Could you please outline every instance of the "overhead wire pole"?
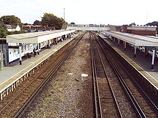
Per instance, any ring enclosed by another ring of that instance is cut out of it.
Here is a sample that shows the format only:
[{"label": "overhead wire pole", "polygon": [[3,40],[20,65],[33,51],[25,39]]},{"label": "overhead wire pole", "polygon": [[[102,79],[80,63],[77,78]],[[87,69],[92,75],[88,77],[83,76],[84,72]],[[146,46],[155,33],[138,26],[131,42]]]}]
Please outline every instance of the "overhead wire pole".
[{"label": "overhead wire pole", "polygon": [[146,13],[146,22],[147,24],[148,17],[148,13]]},{"label": "overhead wire pole", "polygon": [[63,18],[65,21],[65,0],[62,0],[63,13]]},{"label": "overhead wire pole", "polygon": [[65,8],[63,8],[63,18],[65,21]]}]

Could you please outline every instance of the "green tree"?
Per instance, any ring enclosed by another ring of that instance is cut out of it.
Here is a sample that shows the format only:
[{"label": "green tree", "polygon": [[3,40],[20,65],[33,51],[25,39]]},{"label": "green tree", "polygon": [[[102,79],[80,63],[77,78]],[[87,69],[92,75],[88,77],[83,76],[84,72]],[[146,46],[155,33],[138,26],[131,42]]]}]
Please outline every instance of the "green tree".
[{"label": "green tree", "polygon": [[7,34],[6,27],[3,22],[3,21],[0,20],[0,38],[5,38]]},{"label": "green tree", "polygon": [[0,28],[0,38],[5,38],[7,36],[7,32],[4,28]]},{"label": "green tree", "polygon": [[128,25],[136,25],[136,23],[134,22],[131,23],[131,24]]},{"label": "green tree", "polygon": [[40,25],[42,23],[38,20],[35,20],[33,24],[34,25]]},{"label": "green tree", "polygon": [[154,22],[150,22],[145,25],[155,26],[158,26],[158,21],[152,21]]},{"label": "green tree", "polygon": [[[4,17],[1,17],[0,20],[0,38],[6,38],[7,35],[18,34],[22,33],[26,33],[27,32],[23,30],[17,31],[12,32],[11,30],[11,32],[6,30],[6,28],[5,24],[7,24],[7,21],[6,23]],[[12,24],[17,24],[21,23],[20,25],[22,25],[22,24],[21,21],[19,22],[17,17],[17,22],[12,22]],[[10,19],[12,19],[11,17]],[[7,17],[6,16],[6,18],[7,18]],[[13,17],[13,19],[14,19],[14,18]]]},{"label": "green tree", "polygon": [[20,26],[21,22],[20,18],[19,18],[14,15],[5,15],[7,16],[3,16],[0,18],[3,23],[6,24],[19,24]]},{"label": "green tree", "polygon": [[55,29],[61,29],[61,28],[63,24],[67,24],[64,19],[60,18],[59,18],[53,14],[48,13],[44,13],[43,17],[42,18],[41,23],[43,26],[50,27],[55,27]]},{"label": "green tree", "polygon": [[6,29],[6,27],[3,22],[4,21],[0,21],[0,28]]}]

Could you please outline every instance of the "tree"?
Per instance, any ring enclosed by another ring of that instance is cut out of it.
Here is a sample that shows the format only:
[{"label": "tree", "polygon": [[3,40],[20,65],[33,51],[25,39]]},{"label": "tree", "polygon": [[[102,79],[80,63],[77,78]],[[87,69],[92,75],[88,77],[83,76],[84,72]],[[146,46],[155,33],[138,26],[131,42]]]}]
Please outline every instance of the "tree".
[{"label": "tree", "polygon": [[0,20],[0,38],[5,38],[7,34],[6,27],[3,22],[3,21]]},{"label": "tree", "polygon": [[130,26],[135,25],[137,25],[135,24],[137,23],[133,22],[128,25],[132,25]]},{"label": "tree", "polygon": [[23,23],[23,25],[32,25],[29,23]]},{"label": "tree", "polygon": [[[75,22],[71,22],[70,24],[75,25]],[[92,24],[91,23],[91,25],[92,25]]]},{"label": "tree", "polygon": [[34,25],[40,25],[42,23],[38,20],[35,20],[33,24]]},{"label": "tree", "polygon": [[4,21],[0,21],[0,28],[6,29],[6,27],[3,22]]},{"label": "tree", "polygon": [[0,38],[5,38],[7,36],[7,32],[4,28],[0,28]]},{"label": "tree", "polygon": [[20,26],[21,22],[20,18],[19,18],[14,15],[5,15],[7,16],[3,16],[0,18],[1,20],[1,22],[2,20],[4,24],[19,24]]},{"label": "tree", "polygon": [[61,28],[63,24],[67,24],[63,18],[59,18],[53,14],[48,13],[44,13],[43,17],[42,18],[41,23],[43,26],[50,27],[55,27],[55,29],[61,29]]},{"label": "tree", "polygon": [[13,31],[7,31],[6,28],[5,24],[4,24],[2,19],[0,19],[0,38],[6,38],[7,35],[15,34],[26,33],[26,31],[20,30],[21,31],[17,31],[11,32]]},{"label": "tree", "polygon": [[154,22],[150,22],[145,25],[154,26],[158,26],[158,21],[152,21]]}]

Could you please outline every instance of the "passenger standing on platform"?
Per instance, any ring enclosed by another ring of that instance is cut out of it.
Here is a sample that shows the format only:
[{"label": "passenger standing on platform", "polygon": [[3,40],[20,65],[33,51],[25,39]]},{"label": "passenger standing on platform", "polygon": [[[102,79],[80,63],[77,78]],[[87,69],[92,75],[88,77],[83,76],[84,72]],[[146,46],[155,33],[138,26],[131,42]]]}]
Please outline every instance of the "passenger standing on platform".
[{"label": "passenger standing on platform", "polygon": [[33,50],[34,58],[36,54],[36,52],[35,47]]},{"label": "passenger standing on platform", "polygon": [[39,49],[37,52],[38,56],[39,54]]}]

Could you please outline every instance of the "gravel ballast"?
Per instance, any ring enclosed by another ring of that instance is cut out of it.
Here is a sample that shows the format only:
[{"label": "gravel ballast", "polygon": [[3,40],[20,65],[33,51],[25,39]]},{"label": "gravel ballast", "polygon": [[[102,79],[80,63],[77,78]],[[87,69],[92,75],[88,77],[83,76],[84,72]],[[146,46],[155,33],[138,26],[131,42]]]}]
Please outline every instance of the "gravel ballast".
[{"label": "gravel ballast", "polygon": [[93,100],[92,91],[92,83],[91,68],[90,47],[90,42],[88,38],[88,34],[86,34],[78,44],[76,48],[75,48],[70,56],[59,69],[46,86],[41,92],[28,109],[24,114],[23,117],[28,118],[93,118],[93,105],[92,98]]}]

